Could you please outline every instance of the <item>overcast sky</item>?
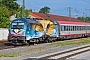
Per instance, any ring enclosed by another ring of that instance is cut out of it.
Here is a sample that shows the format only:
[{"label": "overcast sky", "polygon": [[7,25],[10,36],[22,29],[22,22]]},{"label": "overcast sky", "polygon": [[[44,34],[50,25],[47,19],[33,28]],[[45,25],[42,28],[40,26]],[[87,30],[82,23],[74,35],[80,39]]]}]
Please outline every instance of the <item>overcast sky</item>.
[{"label": "overcast sky", "polygon": [[[45,6],[51,7],[50,8],[50,13],[53,14],[59,15],[68,16],[69,15],[68,11],[68,7],[71,7],[71,15],[72,17],[85,16],[83,17],[88,16],[90,17],[90,0],[25,0],[25,8],[28,9],[32,9],[32,11],[37,12],[41,9],[40,8],[44,7]],[[22,6],[22,0],[18,0],[17,2]]]}]

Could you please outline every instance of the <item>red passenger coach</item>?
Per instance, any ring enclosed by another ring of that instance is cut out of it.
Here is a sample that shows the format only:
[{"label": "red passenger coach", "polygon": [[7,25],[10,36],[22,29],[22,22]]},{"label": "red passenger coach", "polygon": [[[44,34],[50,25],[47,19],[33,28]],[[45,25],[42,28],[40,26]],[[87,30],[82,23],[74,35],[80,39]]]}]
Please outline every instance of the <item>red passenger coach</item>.
[{"label": "red passenger coach", "polygon": [[82,22],[76,22],[62,21],[56,21],[59,23],[60,29],[60,38],[64,39],[68,38],[72,38],[83,37],[90,36],[90,23]]}]

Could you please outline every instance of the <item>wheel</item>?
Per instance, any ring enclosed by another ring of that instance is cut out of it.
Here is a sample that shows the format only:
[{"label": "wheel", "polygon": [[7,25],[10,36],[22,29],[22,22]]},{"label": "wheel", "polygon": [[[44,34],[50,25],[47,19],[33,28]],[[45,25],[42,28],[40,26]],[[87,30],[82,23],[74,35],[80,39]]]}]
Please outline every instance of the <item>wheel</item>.
[{"label": "wheel", "polygon": [[30,45],[30,41],[28,40],[26,44],[29,45]]},{"label": "wheel", "polygon": [[38,44],[39,43],[39,39],[36,39],[36,43]]}]

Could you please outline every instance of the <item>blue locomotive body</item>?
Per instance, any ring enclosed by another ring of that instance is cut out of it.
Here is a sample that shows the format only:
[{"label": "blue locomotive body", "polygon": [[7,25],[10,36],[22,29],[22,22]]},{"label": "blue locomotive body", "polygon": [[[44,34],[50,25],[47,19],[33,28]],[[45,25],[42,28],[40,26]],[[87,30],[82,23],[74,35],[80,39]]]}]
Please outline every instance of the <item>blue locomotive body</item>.
[{"label": "blue locomotive body", "polygon": [[[22,19],[16,19],[11,22],[9,31],[8,40],[9,41],[16,44],[17,43],[25,43],[36,42],[40,41],[37,39],[43,36],[43,32],[38,30],[37,27],[37,26],[41,26],[39,22],[31,19],[20,18]],[[42,29],[41,27],[40,29]]]}]

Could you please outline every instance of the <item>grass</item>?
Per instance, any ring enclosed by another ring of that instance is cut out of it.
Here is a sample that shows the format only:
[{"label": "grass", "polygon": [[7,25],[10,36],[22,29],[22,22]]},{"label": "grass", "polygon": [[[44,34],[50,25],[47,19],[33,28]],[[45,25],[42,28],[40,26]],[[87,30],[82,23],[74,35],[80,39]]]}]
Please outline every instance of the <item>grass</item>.
[{"label": "grass", "polygon": [[14,57],[14,54],[0,54],[0,57]]},{"label": "grass", "polygon": [[70,45],[75,44],[79,45],[80,44],[86,44],[90,43],[90,38],[83,38],[85,39],[73,40],[60,42],[54,42],[53,45],[60,46]]},{"label": "grass", "polygon": [[6,54],[0,54],[0,57],[14,57],[19,56],[19,53],[10,53]]}]

